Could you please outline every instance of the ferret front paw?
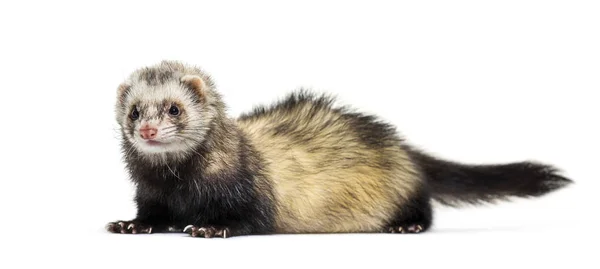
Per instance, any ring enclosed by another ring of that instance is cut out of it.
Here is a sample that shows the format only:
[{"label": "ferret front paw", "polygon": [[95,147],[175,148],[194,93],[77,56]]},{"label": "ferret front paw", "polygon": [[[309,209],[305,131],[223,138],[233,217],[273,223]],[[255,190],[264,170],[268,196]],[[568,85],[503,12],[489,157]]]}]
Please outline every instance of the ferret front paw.
[{"label": "ferret front paw", "polygon": [[136,221],[117,221],[115,222],[111,222],[106,225],[106,230],[113,233],[130,234],[148,234],[152,233],[152,226],[146,225]]},{"label": "ferret front paw", "polygon": [[191,225],[189,225],[184,228],[183,232],[189,234],[193,237],[198,237],[211,238],[216,237],[227,238],[231,236],[232,235],[230,229],[226,227],[206,226],[200,226],[202,227]]}]

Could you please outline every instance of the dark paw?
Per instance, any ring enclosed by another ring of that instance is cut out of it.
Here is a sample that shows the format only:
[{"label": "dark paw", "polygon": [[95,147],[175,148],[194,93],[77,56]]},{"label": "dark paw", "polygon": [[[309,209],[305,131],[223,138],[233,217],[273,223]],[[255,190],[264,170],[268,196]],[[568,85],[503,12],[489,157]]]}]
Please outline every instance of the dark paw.
[{"label": "dark paw", "polygon": [[411,224],[413,225],[393,226],[388,228],[387,231],[387,232],[392,233],[422,233],[420,232],[424,231],[424,227],[422,225],[416,224]]},{"label": "dark paw", "polygon": [[226,238],[231,236],[231,232],[230,232],[229,228],[225,227],[205,226],[200,227],[192,225],[189,225],[184,228],[183,232],[189,234],[193,237],[199,237],[210,238],[217,237]]},{"label": "dark paw", "polygon": [[118,221],[116,222],[111,222],[106,225],[106,230],[113,233],[132,234],[145,233],[147,234],[152,233],[152,227],[148,225],[145,225],[135,221]]}]

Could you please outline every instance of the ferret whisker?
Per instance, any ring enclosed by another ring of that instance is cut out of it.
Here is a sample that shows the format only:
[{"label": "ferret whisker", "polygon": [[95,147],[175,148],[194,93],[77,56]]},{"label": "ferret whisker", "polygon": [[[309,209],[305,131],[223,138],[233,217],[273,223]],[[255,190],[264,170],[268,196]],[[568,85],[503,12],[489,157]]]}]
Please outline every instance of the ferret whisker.
[{"label": "ferret whisker", "polygon": [[175,129],[178,127],[176,126],[169,126],[171,127],[166,127],[159,130],[161,131],[165,131]]},{"label": "ferret whisker", "polygon": [[177,175],[175,173],[168,164],[168,162],[166,162],[165,165],[166,165],[168,169],[173,175],[174,176],[181,181],[183,181],[183,179],[182,179]]},{"label": "ferret whisker", "polygon": [[208,162],[208,160],[204,157],[206,156],[204,156],[198,152],[192,147],[188,148],[194,153],[201,158],[206,162]]},{"label": "ferret whisker", "polygon": [[164,136],[169,135],[170,135],[174,133],[177,133],[177,130],[173,130],[173,131],[164,132],[163,135],[166,135]]},{"label": "ferret whisker", "polygon": [[195,142],[201,142],[201,140],[195,137],[188,136],[183,134],[178,134],[173,136],[177,137],[182,138],[186,140],[189,140]]},{"label": "ferret whisker", "polygon": [[137,145],[137,141],[134,141],[129,148],[125,154],[125,156],[131,156],[129,155],[133,152],[131,151],[134,151]]}]

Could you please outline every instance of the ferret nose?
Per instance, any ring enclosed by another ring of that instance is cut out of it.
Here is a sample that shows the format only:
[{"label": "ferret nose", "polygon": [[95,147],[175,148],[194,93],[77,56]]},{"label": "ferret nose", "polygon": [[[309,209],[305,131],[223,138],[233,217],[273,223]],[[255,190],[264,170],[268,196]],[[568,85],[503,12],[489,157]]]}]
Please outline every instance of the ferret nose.
[{"label": "ferret nose", "polygon": [[156,128],[144,127],[146,128],[141,128],[139,131],[142,138],[146,140],[152,139],[156,138],[157,133],[157,129]]}]

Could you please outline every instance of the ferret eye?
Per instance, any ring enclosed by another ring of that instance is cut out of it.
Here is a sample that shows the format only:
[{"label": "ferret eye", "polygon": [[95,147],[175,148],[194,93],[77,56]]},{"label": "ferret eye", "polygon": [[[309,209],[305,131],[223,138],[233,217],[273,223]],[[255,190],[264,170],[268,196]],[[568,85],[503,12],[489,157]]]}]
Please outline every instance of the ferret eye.
[{"label": "ferret eye", "polygon": [[130,118],[133,120],[137,120],[139,117],[139,111],[138,111],[136,106],[134,106],[132,112],[131,110]]},{"label": "ferret eye", "polygon": [[178,116],[180,113],[180,111],[178,107],[174,105],[172,105],[169,110],[169,114],[174,116]]}]

